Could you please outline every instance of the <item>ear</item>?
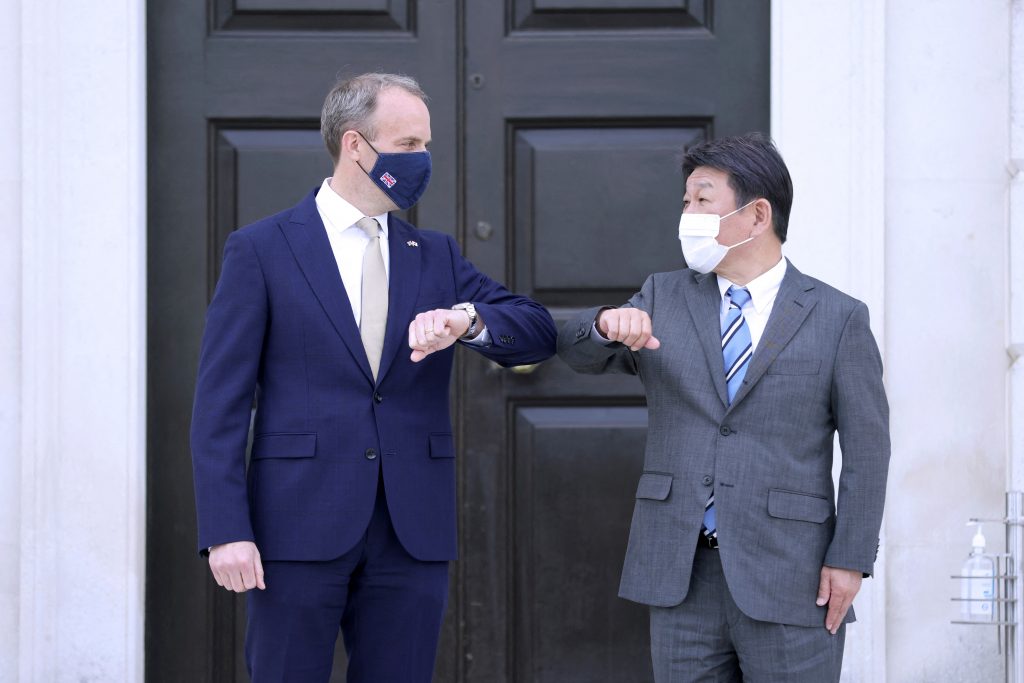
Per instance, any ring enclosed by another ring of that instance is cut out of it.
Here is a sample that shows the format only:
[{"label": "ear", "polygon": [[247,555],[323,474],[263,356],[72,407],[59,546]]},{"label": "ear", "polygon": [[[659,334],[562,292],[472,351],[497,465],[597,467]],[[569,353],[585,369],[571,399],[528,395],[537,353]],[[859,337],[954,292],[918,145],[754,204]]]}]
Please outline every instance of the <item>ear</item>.
[{"label": "ear", "polygon": [[339,157],[359,161],[362,156],[366,155],[368,147],[360,134],[353,130],[348,130],[343,133],[340,142],[340,148]]},{"label": "ear", "polygon": [[754,210],[754,224],[751,234],[752,238],[758,236],[767,230],[772,231],[772,207],[769,201],[763,198],[756,200],[752,207]]}]

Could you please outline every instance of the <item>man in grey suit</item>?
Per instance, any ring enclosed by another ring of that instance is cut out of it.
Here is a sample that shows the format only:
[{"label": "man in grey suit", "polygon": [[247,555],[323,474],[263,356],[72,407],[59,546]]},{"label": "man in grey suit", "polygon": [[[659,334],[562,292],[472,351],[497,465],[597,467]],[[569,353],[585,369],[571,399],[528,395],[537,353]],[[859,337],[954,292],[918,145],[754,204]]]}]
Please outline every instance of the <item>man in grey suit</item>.
[{"label": "man in grey suit", "polygon": [[[559,337],[559,354],[575,370],[586,373],[621,372],[638,375],[645,386],[649,419],[644,471],[639,483],[619,596],[650,606],[651,646],[656,681],[822,682],[839,680],[846,624],[855,620],[851,603],[876,560],[890,451],[888,413],[879,354],[864,304],[800,272],[782,256],[793,192],[787,167],[772,142],[760,133],[705,142],[688,150],[683,162],[685,187],[679,237],[688,268],[651,275],[625,306],[588,309],[566,324]],[[837,494],[832,480],[833,439],[838,430],[843,461]]]}]

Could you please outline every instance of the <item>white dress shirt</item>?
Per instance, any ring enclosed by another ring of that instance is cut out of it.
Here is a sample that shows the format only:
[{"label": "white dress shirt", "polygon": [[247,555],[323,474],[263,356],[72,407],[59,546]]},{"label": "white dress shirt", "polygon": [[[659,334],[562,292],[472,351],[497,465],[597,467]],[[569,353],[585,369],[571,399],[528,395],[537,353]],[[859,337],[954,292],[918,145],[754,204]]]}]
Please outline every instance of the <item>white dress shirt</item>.
[{"label": "white dress shirt", "polygon": [[[752,351],[756,351],[759,342],[765,329],[776,298],[787,269],[787,263],[785,258],[781,258],[778,264],[748,283],[745,287],[751,295],[750,299],[741,309],[750,333],[752,346]],[[718,274],[717,279],[722,298],[722,302],[720,314],[721,320],[725,318],[728,308],[725,294],[729,287],[735,284]]]},{"label": "white dress shirt", "polygon": [[[325,226],[343,284],[348,295],[357,326],[361,323],[361,296],[363,256],[370,237],[355,223],[365,215],[334,191],[330,184],[330,178],[326,178],[315,198],[317,209]],[[381,227],[380,247],[386,274],[390,278],[388,213],[373,217]],[[476,337],[459,341],[476,346],[489,346],[491,334],[482,320],[482,326]]]},{"label": "white dress shirt", "polygon": [[[370,239],[363,230],[356,225],[357,221],[364,217],[362,213],[332,189],[328,177],[323,183],[315,198],[318,211],[325,226],[344,286],[347,292],[357,326],[361,323],[361,294],[363,259],[365,250]],[[388,232],[388,213],[373,217],[381,227],[380,247],[386,274],[390,275]]]}]

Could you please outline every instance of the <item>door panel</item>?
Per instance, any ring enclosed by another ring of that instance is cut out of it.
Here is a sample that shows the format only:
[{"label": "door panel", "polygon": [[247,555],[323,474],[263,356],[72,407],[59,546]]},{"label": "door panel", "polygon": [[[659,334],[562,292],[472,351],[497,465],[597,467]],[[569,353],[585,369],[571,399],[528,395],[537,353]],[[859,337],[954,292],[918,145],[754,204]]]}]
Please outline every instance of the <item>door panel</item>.
[{"label": "door panel", "polygon": [[213,31],[256,31],[278,32],[285,30],[314,31],[332,30],[343,31],[378,30],[411,31],[414,27],[416,3],[411,0],[213,0],[211,6]]},{"label": "door panel", "polygon": [[620,481],[635,482],[641,474],[647,415],[644,407],[618,407],[595,410],[589,407],[526,406],[515,409],[512,517],[515,562],[512,586],[518,618],[511,649],[519,679],[543,683],[578,681],[620,683],[650,680],[649,668],[635,665],[648,659],[647,613],[616,597],[615,591],[594,592],[593,586],[617,586],[629,529],[633,498],[621,496]]},{"label": "door panel", "polygon": [[[511,124],[512,149],[509,153],[513,196],[508,223],[514,228],[510,236],[515,259],[512,280],[517,291],[528,291],[550,306],[586,306],[626,300],[650,273],[679,268],[679,242],[672,228],[680,210],[678,174],[664,172],[676,166],[682,147],[705,136],[704,128],[650,124],[645,127],[622,127],[609,124],[583,128]],[[623,243],[635,240],[644,245],[643,249],[623,249]]]},{"label": "door panel", "polygon": [[[196,555],[188,429],[203,317],[219,271],[223,244],[232,229],[295,204],[331,171],[318,131],[320,105],[337,76],[382,69],[418,77],[431,99],[434,172],[429,190],[407,218],[423,227],[453,233],[477,267],[548,306],[559,324],[582,307],[625,301],[651,272],[680,267],[675,229],[681,202],[679,163],[683,146],[708,137],[768,128],[768,3],[753,0],[222,0],[186,3],[149,3],[149,319],[147,611],[147,681],[243,681],[244,601],[216,587]],[[615,597],[647,429],[642,387],[635,377],[577,375],[555,358],[536,367],[506,370],[463,348],[458,351],[453,393],[459,447],[460,561],[456,561],[435,680],[486,682],[651,681],[645,608]],[[339,642],[334,681],[344,680],[344,654]]]}]

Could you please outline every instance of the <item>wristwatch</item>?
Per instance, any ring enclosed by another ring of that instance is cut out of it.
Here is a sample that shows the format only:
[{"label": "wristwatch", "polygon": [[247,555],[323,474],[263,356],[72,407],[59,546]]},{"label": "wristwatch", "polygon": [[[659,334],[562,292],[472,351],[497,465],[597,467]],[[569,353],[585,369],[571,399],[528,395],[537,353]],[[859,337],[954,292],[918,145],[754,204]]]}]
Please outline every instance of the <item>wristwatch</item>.
[{"label": "wristwatch", "polygon": [[478,316],[474,304],[469,302],[464,302],[453,305],[451,310],[463,310],[468,314],[470,323],[467,331],[460,339],[474,338],[477,334]]}]

